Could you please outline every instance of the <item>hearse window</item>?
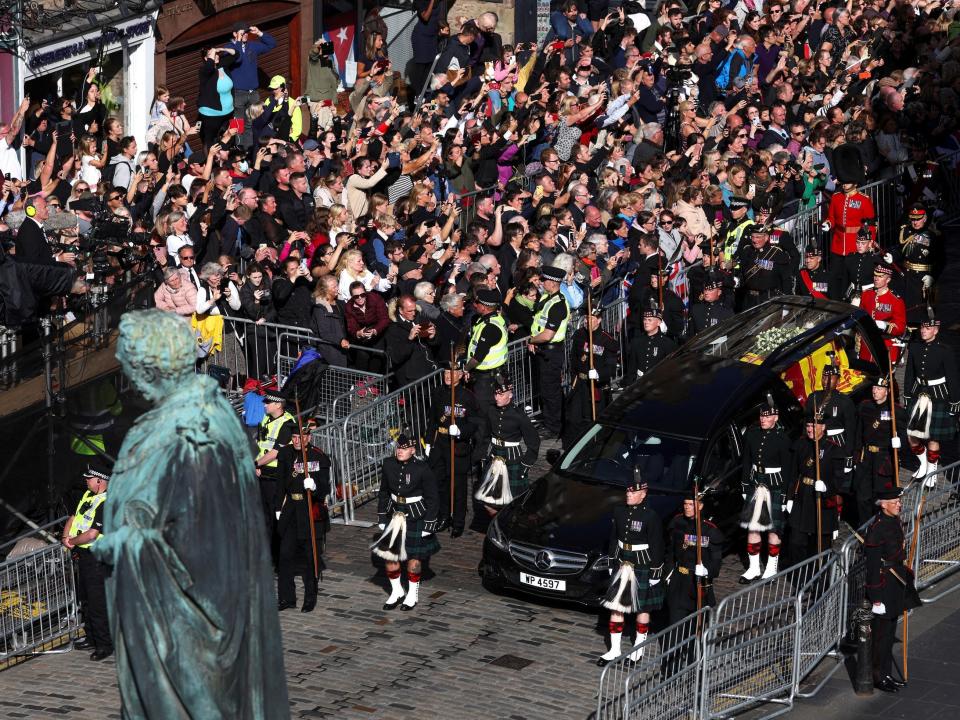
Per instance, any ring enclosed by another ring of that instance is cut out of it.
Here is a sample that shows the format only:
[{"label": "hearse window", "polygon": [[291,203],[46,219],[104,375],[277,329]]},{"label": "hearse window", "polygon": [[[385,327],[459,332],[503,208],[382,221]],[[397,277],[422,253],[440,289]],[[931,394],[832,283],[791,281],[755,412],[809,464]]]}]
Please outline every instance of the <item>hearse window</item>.
[{"label": "hearse window", "polygon": [[633,479],[634,468],[638,468],[653,489],[682,490],[688,486],[689,472],[695,458],[691,452],[691,441],[645,431],[594,425],[576,444],[561,462],[559,471],[597,482],[624,487]]},{"label": "hearse window", "polygon": [[716,438],[708,452],[704,465],[703,476],[703,482],[709,486],[721,482],[729,475],[735,472],[740,472],[741,462],[733,434],[733,429],[728,427],[726,431],[722,433]]}]

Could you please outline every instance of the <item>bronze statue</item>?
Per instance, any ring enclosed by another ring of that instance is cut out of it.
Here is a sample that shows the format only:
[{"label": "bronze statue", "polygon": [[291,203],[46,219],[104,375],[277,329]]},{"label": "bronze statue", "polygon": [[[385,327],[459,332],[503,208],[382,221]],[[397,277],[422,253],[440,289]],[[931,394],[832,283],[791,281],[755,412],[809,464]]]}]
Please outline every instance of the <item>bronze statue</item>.
[{"label": "bronze statue", "polygon": [[110,499],[105,503],[104,533],[92,548],[95,555],[113,567],[106,584],[124,718],[253,718],[260,719],[289,718],[280,629],[252,456],[240,423],[213,379],[195,373],[195,341],[189,325],[177,316],[157,310],[130,312],[122,318],[116,356],[129,380],[155,407],[140,417],[127,434],[113,472]]}]

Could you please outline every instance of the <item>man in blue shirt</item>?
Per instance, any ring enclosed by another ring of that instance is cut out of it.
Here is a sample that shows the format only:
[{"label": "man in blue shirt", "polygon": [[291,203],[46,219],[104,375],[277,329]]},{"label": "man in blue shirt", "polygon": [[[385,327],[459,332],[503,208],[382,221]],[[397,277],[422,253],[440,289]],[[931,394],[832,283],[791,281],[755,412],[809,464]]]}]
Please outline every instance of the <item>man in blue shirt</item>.
[{"label": "man in blue shirt", "polygon": [[245,119],[246,109],[259,101],[258,56],[277,47],[277,41],[268,33],[263,32],[255,26],[248,26],[242,22],[238,22],[233,25],[232,41],[226,47],[235,49],[237,59],[228,72],[233,82],[234,117],[245,121],[244,132],[237,137],[239,143],[248,148],[252,142],[252,131]]}]

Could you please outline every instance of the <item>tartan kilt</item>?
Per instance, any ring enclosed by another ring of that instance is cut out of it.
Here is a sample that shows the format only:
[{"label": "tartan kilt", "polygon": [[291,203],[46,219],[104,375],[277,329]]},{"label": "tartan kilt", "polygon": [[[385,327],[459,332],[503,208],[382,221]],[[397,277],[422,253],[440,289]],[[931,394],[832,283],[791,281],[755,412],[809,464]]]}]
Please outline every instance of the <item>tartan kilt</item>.
[{"label": "tartan kilt", "polygon": [[408,515],[406,519],[406,529],[407,533],[405,546],[408,559],[424,559],[440,551],[440,544],[435,532],[424,539],[422,535],[426,522],[424,518],[413,519]]},{"label": "tartan kilt", "polygon": [[528,468],[518,461],[506,462],[511,494],[515,498],[526,491],[529,487],[528,472]]},{"label": "tartan kilt", "polygon": [[[932,408],[930,416],[929,440],[942,442],[953,440],[957,433],[957,418],[949,413],[949,401],[941,398],[931,398]],[[908,418],[912,417],[914,408],[919,400],[919,396],[912,400],[908,414]]]},{"label": "tartan kilt", "polygon": [[[770,529],[759,532],[773,532],[782,535],[786,526],[784,508],[786,501],[786,497],[781,485],[772,487],[763,482],[759,483],[768,488],[771,498],[770,508],[769,506],[771,525]],[[754,513],[754,495],[750,493],[744,503],[740,523],[741,527],[751,532],[748,527],[749,520]],[[778,477],[779,482],[783,481]]]},{"label": "tartan kilt", "polygon": [[634,572],[637,583],[637,612],[650,612],[660,609],[664,602],[666,593],[665,582],[663,578],[654,586],[650,586],[650,566],[641,563],[647,562],[645,558],[641,557],[641,553],[621,550],[619,556],[619,560],[634,563]]}]

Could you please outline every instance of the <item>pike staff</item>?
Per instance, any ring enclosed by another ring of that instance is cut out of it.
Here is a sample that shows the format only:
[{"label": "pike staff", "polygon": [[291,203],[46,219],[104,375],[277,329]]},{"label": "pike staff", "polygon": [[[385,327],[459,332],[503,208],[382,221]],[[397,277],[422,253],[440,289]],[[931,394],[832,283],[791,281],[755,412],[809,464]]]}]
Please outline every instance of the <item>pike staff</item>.
[{"label": "pike staff", "polygon": [[[316,533],[314,521],[313,510],[312,491],[306,490],[306,495],[308,511],[312,553],[314,577],[316,581],[319,577],[319,566],[316,543]],[[297,392],[294,398],[297,424],[300,437],[304,477],[308,476],[308,469],[307,446],[303,439],[304,434],[299,402],[299,397]]]}]

